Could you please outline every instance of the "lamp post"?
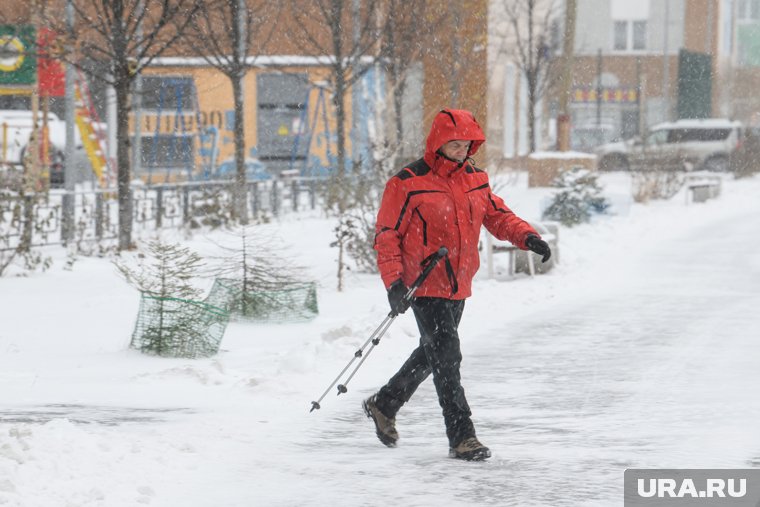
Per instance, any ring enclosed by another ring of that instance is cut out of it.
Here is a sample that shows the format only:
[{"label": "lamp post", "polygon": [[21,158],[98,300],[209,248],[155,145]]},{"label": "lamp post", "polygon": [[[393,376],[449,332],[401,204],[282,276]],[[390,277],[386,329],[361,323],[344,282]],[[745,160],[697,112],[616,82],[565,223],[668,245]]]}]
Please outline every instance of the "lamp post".
[{"label": "lamp post", "polygon": [[664,24],[663,59],[663,79],[662,83],[663,107],[666,122],[671,119],[670,102],[670,80],[668,48],[670,16],[670,4],[669,0],[664,0],[665,8]]},{"label": "lamp post", "polygon": [[563,40],[563,69],[559,94],[559,114],[557,118],[557,129],[558,151],[568,151],[570,147],[570,113],[569,106],[572,81],[572,73],[576,17],[577,4],[577,0],[567,0],[565,16],[565,26]]},{"label": "lamp post", "polygon": [[[71,63],[67,61],[65,71],[65,134],[64,181],[65,192],[63,196],[62,207],[62,238],[64,245],[73,238],[74,220],[74,213],[75,167],[74,163],[75,149],[75,70]],[[71,42],[74,35],[74,11],[73,0],[67,0],[65,12],[67,31],[67,46],[66,50],[67,58],[72,58],[73,48]]]}]

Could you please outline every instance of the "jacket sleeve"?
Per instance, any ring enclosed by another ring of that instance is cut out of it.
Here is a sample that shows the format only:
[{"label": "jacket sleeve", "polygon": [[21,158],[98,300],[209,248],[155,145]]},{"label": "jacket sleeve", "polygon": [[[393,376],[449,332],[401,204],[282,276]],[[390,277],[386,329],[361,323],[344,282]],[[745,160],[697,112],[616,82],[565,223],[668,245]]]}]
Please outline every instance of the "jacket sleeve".
[{"label": "jacket sleeve", "polygon": [[500,197],[492,193],[489,187],[487,210],[484,219],[484,224],[489,232],[495,236],[498,240],[507,240],[519,248],[527,250],[525,242],[529,234],[533,234],[540,237],[540,234],[527,222],[519,217],[510,209],[506,205]]},{"label": "jacket sleeve", "polygon": [[411,214],[407,209],[407,193],[401,180],[395,176],[387,182],[378,214],[375,230],[375,238],[374,247],[377,252],[377,265],[386,289],[392,283],[402,277],[403,269],[401,249],[401,240],[409,225]]}]

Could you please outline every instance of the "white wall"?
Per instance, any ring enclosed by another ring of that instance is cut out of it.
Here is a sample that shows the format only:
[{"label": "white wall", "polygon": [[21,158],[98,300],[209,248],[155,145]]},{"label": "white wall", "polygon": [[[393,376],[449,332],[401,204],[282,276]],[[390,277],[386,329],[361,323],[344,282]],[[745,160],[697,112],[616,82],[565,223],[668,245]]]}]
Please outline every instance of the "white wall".
[{"label": "white wall", "polygon": [[612,50],[612,25],[610,7],[610,0],[577,0],[576,32],[574,45],[575,53],[579,55],[596,55],[599,47],[606,53]]},{"label": "white wall", "polygon": [[517,85],[519,78],[519,72],[516,66],[512,65],[508,65],[504,67],[503,106],[502,116],[503,120],[503,126],[502,153],[505,158],[510,158],[515,156],[517,152],[516,147],[516,134],[517,128],[514,113],[516,109],[516,95]]},{"label": "white wall", "polygon": [[677,55],[684,42],[685,0],[651,0],[650,11],[650,16],[648,24],[648,38],[647,45],[651,48],[651,52],[662,54],[665,42],[665,27],[666,7],[669,7],[668,12],[668,41],[667,46],[668,54]]}]

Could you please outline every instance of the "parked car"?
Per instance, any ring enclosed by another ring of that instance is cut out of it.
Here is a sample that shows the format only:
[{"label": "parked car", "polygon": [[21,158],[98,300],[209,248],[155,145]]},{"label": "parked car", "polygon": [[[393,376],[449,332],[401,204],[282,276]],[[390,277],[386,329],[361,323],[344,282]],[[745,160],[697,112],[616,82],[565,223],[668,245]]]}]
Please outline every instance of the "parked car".
[{"label": "parked car", "polygon": [[[260,181],[269,180],[273,177],[264,164],[258,158],[247,158],[245,161],[246,175],[247,181]],[[234,179],[236,175],[236,167],[234,159],[228,159],[217,166],[216,170],[211,174],[211,179],[227,180]]]},{"label": "parked car", "polygon": [[612,141],[616,138],[616,132],[612,124],[603,123],[599,125],[582,125],[572,128],[570,141],[572,150],[575,151],[591,153],[596,147]]},{"label": "parked car", "polygon": [[595,150],[598,160],[598,169],[607,171],[646,170],[695,170],[726,171],[730,169],[731,156],[740,147],[744,137],[743,128],[741,122],[724,119],[687,119],[655,125],[644,138],[636,137],[625,141],[605,144]]}]

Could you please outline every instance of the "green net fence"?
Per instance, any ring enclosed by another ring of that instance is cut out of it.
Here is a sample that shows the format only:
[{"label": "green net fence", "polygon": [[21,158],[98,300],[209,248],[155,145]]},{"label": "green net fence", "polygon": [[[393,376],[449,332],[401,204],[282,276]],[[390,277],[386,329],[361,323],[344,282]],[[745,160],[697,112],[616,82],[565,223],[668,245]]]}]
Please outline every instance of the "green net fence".
[{"label": "green net fence", "polygon": [[137,321],[132,337],[130,346],[142,352],[161,356],[189,358],[208,357],[217,353],[229,319],[229,313],[225,310],[205,303],[174,298],[150,296],[143,294],[141,300]]},{"label": "green net fence", "polygon": [[244,290],[242,281],[233,279],[217,278],[205,302],[229,312],[232,319],[239,321],[280,322],[300,322],[312,319],[318,315],[316,286],[315,282],[292,283],[282,284],[275,289],[259,290]]}]

